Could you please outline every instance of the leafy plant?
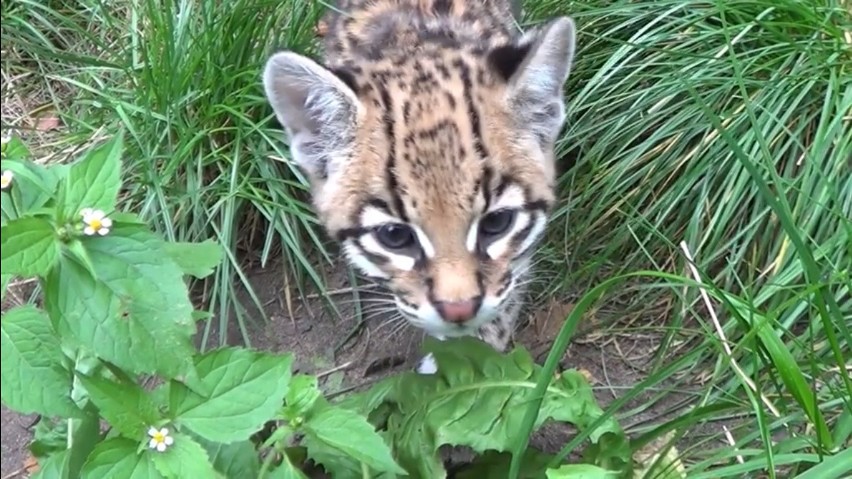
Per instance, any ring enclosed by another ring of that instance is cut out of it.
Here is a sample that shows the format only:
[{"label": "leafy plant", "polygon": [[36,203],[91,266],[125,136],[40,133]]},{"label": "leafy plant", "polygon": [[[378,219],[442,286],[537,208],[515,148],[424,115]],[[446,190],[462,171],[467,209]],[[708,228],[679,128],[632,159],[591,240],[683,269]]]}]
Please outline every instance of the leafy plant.
[{"label": "leafy plant", "polygon": [[[192,342],[198,313],[189,300],[185,276],[206,277],[222,257],[215,243],[169,243],[151,231],[136,215],[115,208],[121,189],[123,135],[118,135],[69,165],[41,166],[27,160],[27,148],[17,139],[4,146],[2,168],[7,178],[2,195],[2,273],[5,290],[11,279],[37,277],[44,304],[16,306],[2,315],[2,401],[14,410],[44,416],[31,450],[40,460],[39,478],[162,477],[306,477],[300,469],[308,459],[337,477],[442,477],[446,474],[436,455],[439,445],[470,445],[477,451],[508,451],[513,434],[517,435],[539,368],[521,348],[503,357],[484,344],[468,340],[441,342],[429,345],[442,371],[437,375],[402,374],[339,404],[331,404],[320,391],[315,376],[291,376],[291,356],[231,347],[197,353]],[[551,418],[585,427],[602,413],[582,375],[569,370],[556,376],[547,390],[536,426]],[[610,445],[593,458],[599,465],[623,467],[630,451],[619,427],[610,419],[590,435],[593,443]],[[256,445],[252,438],[271,420],[280,424],[262,444]],[[367,418],[382,417],[379,430]]]},{"label": "leafy plant", "polygon": [[[438,455],[438,449],[445,445],[469,447],[477,453],[510,451],[523,431],[524,411],[535,396],[535,386],[540,379],[542,367],[535,364],[528,352],[520,347],[503,356],[482,342],[467,337],[444,341],[427,339],[425,350],[433,355],[438,366],[437,374],[425,376],[410,372],[391,377],[368,391],[348,399],[343,404],[369,416],[393,445],[400,464],[415,477],[443,477],[444,467]],[[549,380],[534,425],[535,430],[548,420],[569,423],[584,431],[603,414],[585,377],[573,369],[558,373]],[[595,447],[589,448],[588,462],[615,473],[624,473],[630,470],[630,449],[623,432],[611,416],[589,433],[590,440]],[[534,460],[536,455],[523,450],[521,456]]]}]

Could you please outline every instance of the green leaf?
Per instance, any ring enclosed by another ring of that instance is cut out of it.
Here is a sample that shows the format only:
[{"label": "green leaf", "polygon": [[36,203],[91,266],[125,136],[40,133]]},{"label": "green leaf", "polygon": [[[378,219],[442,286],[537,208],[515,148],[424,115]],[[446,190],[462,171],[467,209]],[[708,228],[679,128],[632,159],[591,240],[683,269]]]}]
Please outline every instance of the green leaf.
[{"label": "green leaf", "polygon": [[618,474],[593,465],[585,464],[573,464],[569,465],[564,465],[557,469],[551,469],[547,470],[546,475],[547,479],[615,479],[620,478]]},{"label": "green leaf", "polygon": [[68,417],[80,416],[81,412],[72,401],[70,395],[72,384],[72,373],[63,367],[63,357],[60,347],[60,342],[44,312],[28,305],[12,309],[2,316],[0,339],[0,363],[2,390],[2,400],[8,407],[22,413],[37,413],[49,416],[54,415]]},{"label": "green leaf", "polygon": [[84,208],[98,209],[110,213],[115,209],[117,195],[121,185],[121,158],[123,151],[123,135],[118,134],[111,140],[86,152],[82,159],[71,165],[64,186],[64,190],[60,195],[64,204],[61,206],[64,218],[75,220],[79,218],[80,211]]},{"label": "green leaf", "polygon": [[4,160],[0,166],[0,170],[4,171],[8,170],[13,172],[14,176],[12,185],[9,189],[2,192],[2,211],[0,215],[3,225],[7,222],[27,215],[49,204],[54,197],[58,183],[65,173],[67,168],[63,165],[54,164],[47,168],[31,161],[8,161]]},{"label": "green leaf", "polygon": [[3,226],[0,235],[0,257],[2,261],[0,269],[4,275],[17,275],[25,277],[46,275],[58,258],[60,251],[60,245],[53,226],[46,219],[35,217],[24,217],[9,222]]},{"label": "green leaf", "polygon": [[189,243],[185,242],[167,243],[164,248],[168,254],[184,273],[195,277],[201,279],[213,273],[215,267],[221,262],[222,254],[221,247],[210,239],[200,243]]},{"label": "green leaf", "polygon": [[77,375],[80,381],[86,389],[91,400],[100,411],[101,415],[117,430],[123,435],[130,438],[138,438],[143,437],[148,428],[158,422],[159,418],[157,406],[143,389],[134,383],[127,382],[119,383],[97,376],[88,377],[83,375]]},{"label": "green leaf", "polygon": [[313,406],[321,395],[316,377],[310,375],[300,374],[293,377],[290,383],[285,399],[286,406],[284,412],[286,418],[292,420],[305,415]]},{"label": "green leaf", "polygon": [[45,306],[61,334],[72,336],[100,357],[134,373],[155,373],[170,378],[186,373],[190,366],[194,348],[190,340],[195,330],[192,318],[192,308],[180,270],[161,250],[162,241],[138,225],[118,225],[105,237],[86,239],[84,244],[98,276],[97,281],[81,265],[69,258],[63,258],[48,276],[45,288]]},{"label": "green leaf", "polygon": [[236,348],[224,348],[196,356],[195,368],[200,383],[207,393],[203,395],[193,391],[177,381],[172,381],[170,402],[173,414],[179,422],[197,434],[209,440],[226,443],[248,439],[250,435],[260,429],[265,422],[273,418],[281,406],[289,383],[291,359],[290,355],[277,355]]},{"label": "green leaf", "polygon": [[852,473],[852,448],[847,447],[841,450],[836,454],[824,457],[822,461],[796,477],[796,479],[829,479],[848,478],[850,473]]},{"label": "green leaf", "polygon": [[31,476],[31,479],[70,479],[68,467],[70,451],[67,448],[49,455],[45,460],[39,462],[39,470]]},{"label": "green leaf", "polygon": [[65,243],[65,253],[73,259],[78,264],[84,267],[87,272],[93,277],[97,277],[97,273],[90,257],[84,246],[83,242],[76,238],[75,238]]},{"label": "green leaf", "polygon": [[164,452],[159,452],[152,450],[148,450],[157,469],[164,477],[176,479],[193,478],[216,478],[216,473],[204,448],[187,435],[175,434],[174,443]]},{"label": "green leaf", "polygon": [[[382,410],[386,417],[388,437],[395,446],[396,459],[412,476],[433,477],[446,473],[437,452],[441,445],[467,446],[480,453],[487,450],[510,451],[523,424],[525,405],[529,403],[541,369],[522,347],[504,355],[478,340],[470,338],[457,338],[444,341],[426,340],[426,349],[434,354],[439,371],[432,375],[405,373],[379,383],[368,391],[353,396],[341,404],[367,414]],[[534,426],[538,428],[549,419],[572,423],[581,430],[603,415],[585,378],[579,372],[568,370],[551,379]],[[606,452],[596,459],[605,462],[614,456],[621,464],[630,461],[630,451],[623,433],[615,420],[610,418],[592,433],[590,438],[593,443],[606,442]]]},{"label": "green leaf", "polygon": [[288,454],[283,454],[282,461],[280,465],[265,474],[261,479],[307,479],[307,476],[293,464]]},{"label": "green leaf", "polygon": [[68,421],[64,419],[42,416],[35,426],[33,434],[33,440],[29,446],[30,452],[36,457],[45,457],[51,454],[65,450],[67,446]]},{"label": "green leaf", "polygon": [[71,420],[71,449],[69,450],[68,465],[68,473],[70,478],[75,478],[80,477],[82,468],[96,446],[101,443],[100,422],[100,418],[96,413],[93,406],[88,403],[85,407],[86,415],[81,419],[75,419]]},{"label": "green leaf", "polygon": [[0,152],[2,152],[2,160],[21,160],[30,156],[30,151],[24,142],[19,137],[12,137],[1,147]]},{"label": "green leaf", "polygon": [[321,406],[307,418],[303,426],[305,435],[304,442],[310,457],[323,465],[335,463],[334,455],[352,458],[366,465],[371,471],[405,474],[404,470],[394,460],[389,447],[371,424],[365,418],[354,411],[329,405]]},{"label": "green leaf", "polygon": [[158,479],[163,477],[156,468],[150,454],[144,453],[138,454],[139,442],[124,438],[111,438],[97,445],[89,457],[82,470],[82,479],[120,478],[125,479]]},{"label": "green leaf", "polygon": [[222,474],[227,478],[237,478],[241,477],[252,478],[257,478],[260,468],[260,463],[258,452],[252,442],[247,440],[234,442],[229,444],[225,444],[206,440],[200,436],[194,439],[204,447],[215,470]]}]

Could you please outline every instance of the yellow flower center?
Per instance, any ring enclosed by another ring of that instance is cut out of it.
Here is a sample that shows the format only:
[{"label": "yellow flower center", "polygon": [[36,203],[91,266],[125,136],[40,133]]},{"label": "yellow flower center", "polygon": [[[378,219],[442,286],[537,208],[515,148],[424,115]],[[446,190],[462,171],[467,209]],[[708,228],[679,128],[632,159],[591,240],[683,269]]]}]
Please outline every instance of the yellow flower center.
[{"label": "yellow flower center", "polygon": [[96,231],[101,229],[102,225],[102,221],[98,219],[94,218],[91,218],[89,222],[89,226]]},{"label": "yellow flower center", "polygon": [[165,441],[165,435],[164,435],[160,432],[156,432],[152,437],[153,440],[158,443],[164,443]]}]

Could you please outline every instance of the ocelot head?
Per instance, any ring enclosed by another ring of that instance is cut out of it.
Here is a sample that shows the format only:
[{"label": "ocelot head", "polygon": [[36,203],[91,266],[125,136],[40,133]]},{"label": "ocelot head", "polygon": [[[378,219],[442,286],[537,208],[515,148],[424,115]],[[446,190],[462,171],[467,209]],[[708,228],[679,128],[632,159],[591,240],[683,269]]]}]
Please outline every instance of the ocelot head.
[{"label": "ocelot head", "polygon": [[349,58],[321,63],[289,51],[277,53],[268,60],[263,77],[267,98],[286,133],[292,158],[310,178],[313,205],[325,229],[339,242],[346,257],[361,272],[384,283],[394,295],[399,311],[412,323],[437,336],[469,335],[517,300],[515,296],[536,245],[543,234],[554,199],[554,145],[565,118],[563,90],[572,63],[575,33],[572,20],[562,17],[515,39],[493,45],[460,45],[447,41],[424,42],[414,55],[410,49],[392,50],[356,61]]}]

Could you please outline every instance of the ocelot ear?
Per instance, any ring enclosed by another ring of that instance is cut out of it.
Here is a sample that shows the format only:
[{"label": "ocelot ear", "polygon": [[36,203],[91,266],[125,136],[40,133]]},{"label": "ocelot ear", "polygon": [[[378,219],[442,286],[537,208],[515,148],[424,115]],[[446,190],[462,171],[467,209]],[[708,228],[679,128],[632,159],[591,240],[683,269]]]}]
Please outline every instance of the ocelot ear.
[{"label": "ocelot ear", "polygon": [[487,56],[493,71],[507,83],[507,92],[510,111],[516,112],[518,124],[532,132],[546,145],[555,141],[565,119],[563,89],[569,75],[573,60],[575,45],[575,23],[568,17],[560,17],[550,22],[545,26],[527,34],[515,43],[494,48]]},{"label": "ocelot ear", "polygon": [[341,167],[340,163],[346,157],[353,144],[357,120],[361,106],[353,89],[342,80],[340,76],[310,59],[295,53],[286,51],[275,54],[267,61],[263,75],[263,80],[266,96],[278,119],[288,134],[291,153],[297,164],[314,180],[321,180],[333,175]]}]

